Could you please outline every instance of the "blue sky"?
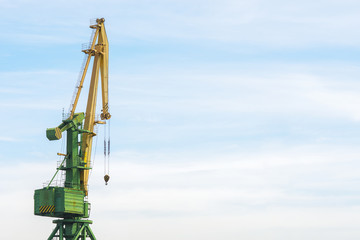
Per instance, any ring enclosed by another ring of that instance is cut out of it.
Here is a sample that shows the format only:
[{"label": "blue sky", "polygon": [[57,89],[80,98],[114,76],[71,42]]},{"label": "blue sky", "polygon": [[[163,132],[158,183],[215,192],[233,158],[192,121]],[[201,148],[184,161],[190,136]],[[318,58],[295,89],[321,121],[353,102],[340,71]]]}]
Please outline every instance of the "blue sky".
[{"label": "blue sky", "polygon": [[[2,24],[0,63],[0,103],[3,119],[0,129],[0,191],[1,195],[0,206],[4,239],[46,239],[53,228],[52,219],[33,216],[33,192],[53,176],[62,142],[49,142],[45,136],[45,129],[59,125],[63,108],[68,109],[82,61],[81,44],[88,42],[91,31],[88,27],[90,18],[104,17],[110,46],[110,96],[112,153],[109,186],[103,185],[102,128],[100,128],[90,185],[89,199],[92,204],[93,230],[98,239],[172,239],[177,240],[206,239],[211,240],[226,239],[267,240],[358,239],[360,214],[359,176],[360,142],[360,63],[359,2],[350,0],[315,1],[239,1],[163,0],[143,1],[64,1],[60,2],[0,0]],[[85,103],[85,89],[78,110],[83,111]],[[13,234],[20,225],[24,231]]]}]

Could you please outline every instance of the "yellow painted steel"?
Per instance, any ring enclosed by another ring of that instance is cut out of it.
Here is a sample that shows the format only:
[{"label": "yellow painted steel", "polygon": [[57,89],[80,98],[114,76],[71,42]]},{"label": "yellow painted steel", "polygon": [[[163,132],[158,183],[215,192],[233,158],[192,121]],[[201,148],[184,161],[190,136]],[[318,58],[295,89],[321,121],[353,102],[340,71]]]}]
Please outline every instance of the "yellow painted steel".
[{"label": "yellow painted steel", "polygon": [[88,182],[89,170],[91,157],[92,139],[95,134],[93,132],[95,124],[101,122],[95,122],[95,118],[99,72],[100,71],[101,80],[102,102],[102,107],[101,120],[107,120],[111,118],[109,111],[108,98],[108,56],[109,46],[104,23],[105,19],[101,18],[96,20],[97,25],[92,25],[89,27],[96,29],[90,49],[84,50],[84,51],[88,56],[78,88],[74,102],[72,104],[72,109],[70,113],[70,119],[73,118],[77,104],[86,74],[89,65],[90,59],[93,55],[94,58],[91,79],[86,110],[85,117],[84,128],[87,132],[83,133],[82,144],[81,148],[83,160],[85,164],[85,169],[80,172],[80,183],[87,196],[88,190],[87,186]]},{"label": "yellow painted steel", "polygon": [[87,71],[91,58],[93,55],[93,51],[96,41],[99,31],[97,27],[93,38],[92,43],[89,49],[84,50],[84,53],[88,54],[87,60],[85,65],[83,73],[80,81],[76,95],[76,96],[73,103],[72,104],[72,108],[70,114],[70,119],[72,119],[74,115],[75,111],[80,95],[86,75]]},{"label": "yellow painted steel", "polygon": [[51,213],[55,211],[55,206],[53,205],[45,205],[47,206],[43,206],[39,207],[39,212],[42,213]]}]

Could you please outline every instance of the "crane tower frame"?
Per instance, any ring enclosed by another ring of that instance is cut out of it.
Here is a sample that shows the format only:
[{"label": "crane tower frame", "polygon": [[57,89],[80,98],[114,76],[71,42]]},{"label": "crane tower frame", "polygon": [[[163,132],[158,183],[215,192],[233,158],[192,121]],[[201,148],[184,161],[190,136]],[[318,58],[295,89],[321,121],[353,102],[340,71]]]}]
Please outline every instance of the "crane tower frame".
[{"label": "crane tower frame", "polygon": [[[69,117],[63,121],[58,127],[46,129],[46,135],[49,140],[58,140],[62,138],[62,132],[66,131],[66,153],[57,153],[64,157],[56,172],[48,185],[41,189],[35,190],[34,199],[34,215],[60,218],[53,221],[56,225],[54,229],[47,240],[59,239],[57,240],[85,240],[89,238],[92,240],[97,240],[90,227],[92,220],[88,220],[89,216],[90,204],[87,200],[88,192],[88,182],[91,159],[92,140],[95,135],[94,130],[95,124],[106,124],[106,120],[112,118],[109,112],[108,97],[108,56],[109,46],[104,24],[105,18],[98,18],[95,23],[89,26],[94,30],[90,44],[88,48],[82,50],[87,56],[80,80],[77,85],[75,94],[71,104]],[[94,59],[87,103],[86,112],[75,113],[76,108],[90,62],[92,56]],[[99,79],[99,73],[100,71],[102,95],[102,106],[101,121],[96,121],[95,117],[98,85]],[[51,186],[52,182],[59,171],[65,171],[65,181],[63,186]]]}]

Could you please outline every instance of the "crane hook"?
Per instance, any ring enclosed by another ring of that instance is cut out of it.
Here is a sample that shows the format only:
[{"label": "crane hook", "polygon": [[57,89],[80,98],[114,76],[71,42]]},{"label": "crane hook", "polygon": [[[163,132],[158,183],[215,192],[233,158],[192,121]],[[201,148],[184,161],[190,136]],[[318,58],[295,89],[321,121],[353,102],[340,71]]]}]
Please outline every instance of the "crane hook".
[{"label": "crane hook", "polygon": [[107,173],[104,177],[105,183],[105,185],[107,185],[110,178],[110,177]]}]

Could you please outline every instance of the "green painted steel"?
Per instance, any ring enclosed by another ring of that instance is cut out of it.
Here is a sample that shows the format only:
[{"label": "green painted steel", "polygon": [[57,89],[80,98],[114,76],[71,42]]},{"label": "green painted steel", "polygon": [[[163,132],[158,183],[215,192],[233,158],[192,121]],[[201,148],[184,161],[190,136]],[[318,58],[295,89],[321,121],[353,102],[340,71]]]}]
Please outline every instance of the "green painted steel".
[{"label": "green painted steel", "polygon": [[85,199],[85,191],[80,178],[80,171],[87,169],[83,160],[83,152],[81,148],[82,144],[83,134],[89,134],[90,132],[83,129],[84,113],[75,113],[72,119],[65,119],[58,127],[47,129],[46,133],[48,140],[59,140],[62,136],[62,132],[67,131],[66,147],[67,145],[66,153],[62,164],[60,165],[52,179],[52,181],[59,171],[65,171],[65,181],[63,187],[56,187],[50,186],[51,182],[45,188],[35,190],[34,199],[34,214],[41,216],[63,218],[63,219],[56,220],[57,226],[48,239],[74,240],[90,238],[95,240],[96,239],[89,226],[91,221],[82,219],[89,217],[89,208],[90,204]]},{"label": "green painted steel", "polygon": [[61,139],[62,135],[61,130],[57,127],[56,128],[52,128],[48,129],[47,128],[46,135],[49,140],[57,140]]},{"label": "green painted steel", "polygon": [[62,219],[60,219],[56,220],[54,220],[53,223],[56,223],[56,227],[51,234],[48,239],[48,240],[52,240],[55,238],[59,240],[84,240],[88,238],[92,240],[96,240],[96,238],[91,229],[89,225],[93,223],[91,220],[66,219],[60,220]]},{"label": "green painted steel", "polygon": [[84,192],[82,191],[74,190],[70,189],[62,188],[61,194],[58,194],[62,197],[56,198],[60,200],[63,205],[63,211],[68,213],[77,214],[81,215],[82,217],[84,214]]},{"label": "green painted steel", "polygon": [[54,211],[51,211],[47,209],[50,206],[55,206],[55,190],[54,188],[50,188],[48,189],[41,189],[35,190],[34,200],[34,209],[35,215],[50,216],[54,216]]},{"label": "green painted steel", "polygon": [[45,216],[52,217],[82,217],[87,218],[89,215],[89,203],[84,200],[84,191],[65,188],[59,187],[51,187],[35,190],[34,200],[34,211],[35,215]]}]

